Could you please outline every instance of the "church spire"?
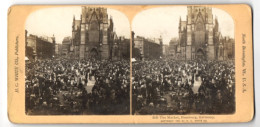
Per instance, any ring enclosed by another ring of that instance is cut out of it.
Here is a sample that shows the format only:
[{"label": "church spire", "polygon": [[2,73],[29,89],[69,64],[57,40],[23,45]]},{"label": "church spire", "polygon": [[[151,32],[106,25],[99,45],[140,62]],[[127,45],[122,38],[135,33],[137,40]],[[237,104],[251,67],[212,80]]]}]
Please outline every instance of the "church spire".
[{"label": "church spire", "polygon": [[218,19],[216,15],[215,17],[215,30],[218,31],[219,27]]},{"label": "church spire", "polygon": [[182,20],[180,15],[179,22],[179,33],[181,30],[181,26],[182,28],[181,23]]},{"label": "church spire", "polygon": [[75,21],[75,15],[73,15],[73,20],[72,27],[72,31],[74,31]]}]

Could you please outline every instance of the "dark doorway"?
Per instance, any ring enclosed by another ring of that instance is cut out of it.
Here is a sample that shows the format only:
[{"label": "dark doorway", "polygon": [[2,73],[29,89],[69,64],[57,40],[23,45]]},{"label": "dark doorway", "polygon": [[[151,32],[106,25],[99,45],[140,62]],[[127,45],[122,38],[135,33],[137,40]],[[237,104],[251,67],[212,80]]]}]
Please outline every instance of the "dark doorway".
[{"label": "dark doorway", "polygon": [[94,48],[90,51],[90,53],[89,57],[92,59],[99,59],[99,55],[97,50],[98,49]]},{"label": "dark doorway", "polygon": [[196,55],[196,59],[198,59],[205,60],[206,58],[206,57],[204,52],[201,48],[197,50]]}]

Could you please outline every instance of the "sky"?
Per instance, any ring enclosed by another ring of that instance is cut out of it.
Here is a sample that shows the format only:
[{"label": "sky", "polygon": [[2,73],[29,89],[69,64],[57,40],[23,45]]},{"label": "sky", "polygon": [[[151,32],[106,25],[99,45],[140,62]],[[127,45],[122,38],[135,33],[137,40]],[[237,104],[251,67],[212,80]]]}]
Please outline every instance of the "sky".
[{"label": "sky", "polygon": [[[186,21],[187,10],[187,6],[180,6],[178,7],[162,7],[150,9],[145,10],[137,14],[134,18],[132,22],[132,29],[135,33],[136,36],[142,36],[148,38],[158,38],[162,35],[163,43],[165,44],[169,44],[170,40],[175,37],[178,37],[178,32],[179,20],[181,16],[182,21]],[[227,13],[224,11],[220,9],[214,8],[212,8],[213,18],[214,19],[216,15],[219,22],[219,29],[222,34],[222,36],[230,36],[228,37],[234,38],[234,25],[232,17]]]},{"label": "sky", "polygon": [[[75,15],[75,20],[80,20],[81,11],[81,7],[55,7],[51,8],[48,8],[39,10],[32,13],[28,16],[26,23],[25,28],[28,32],[28,35],[33,34],[39,36],[53,36],[54,34],[57,43],[62,43],[63,38],[72,35],[72,28],[73,16]],[[119,36],[125,36],[126,38],[130,38],[130,26],[128,18],[122,13],[119,11],[112,9],[107,8],[108,13],[108,17],[109,19],[111,15],[112,16],[114,23],[114,29],[118,37]]]},{"label": "sky", "polygon": [[[187,6],[179,6],[177,7],[162,7],[150,9],[145,10],[140,12],[136,15],[132,21],[132,29],[137,36],[143,36],[149,38],[158,38],[162,36],[164,44],[169,44],[170,40],[175,37],[178,37],[178,31],[179,19],[186,20],[187,10]],[[57,43],[62,43],[63,37],[71,36],[72,32],[72,27],[73,15],[78,20],[80,19],[81,11],[81,7],[77,6],[73,7],[55,7],[51,8],[41,9],[30,14],[27,19],[25,27],[29,34],[34,34],[40,36],[55,36]],[[126,38],[130,38],[130,27],[128,18],[124,14],[119,11],[112,9],[108,9],[108,17],[112,16],[114,23],[114,29],[118,36],[125,36]],[[227,13],[221,9],[213,8],[212,10],[213,14],[213,18],[218,17],[219,24],[219,28],[223,36],[227,36],[234,37],[234,26],[232,17]]]}]

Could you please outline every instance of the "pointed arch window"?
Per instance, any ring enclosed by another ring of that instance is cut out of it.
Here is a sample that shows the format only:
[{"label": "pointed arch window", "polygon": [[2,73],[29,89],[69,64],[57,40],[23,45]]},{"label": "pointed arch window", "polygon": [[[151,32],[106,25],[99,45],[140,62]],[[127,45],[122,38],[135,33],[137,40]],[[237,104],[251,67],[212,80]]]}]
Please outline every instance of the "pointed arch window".
[{"label": "pointed arch window", "polygon": [[197,31],[202,31],[206,28],[203,27],[205,27],[202,15],[201,14],[200,12],[197,17],[195,29]]},{"label": "pointed arch window", "polygon": [[204,29],[204,24],[202,22],[198,22],[196,26],[196,31],[203,31]]},{"label": "pointed arch window", "polygon": [[99,28],[99,26],[98,21],[92,21],[90,25],[90,30],[98,30]]}]

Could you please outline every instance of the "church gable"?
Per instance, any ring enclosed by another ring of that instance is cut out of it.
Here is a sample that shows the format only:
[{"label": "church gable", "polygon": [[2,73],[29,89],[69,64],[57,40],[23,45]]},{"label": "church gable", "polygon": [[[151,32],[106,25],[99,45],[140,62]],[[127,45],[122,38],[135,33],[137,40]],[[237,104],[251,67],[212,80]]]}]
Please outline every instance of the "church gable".
[{"label": "church gable", "polygon": [[204,31],[205,29],[205,25],[202,14],[199,12],[195,21],[195,30],[198,31]]},{"label": "church gable", "polygon": [[95,11],[91,14],[91,15],[88,22],[89,24],[93,22],[99,22],[99,19]]}]

